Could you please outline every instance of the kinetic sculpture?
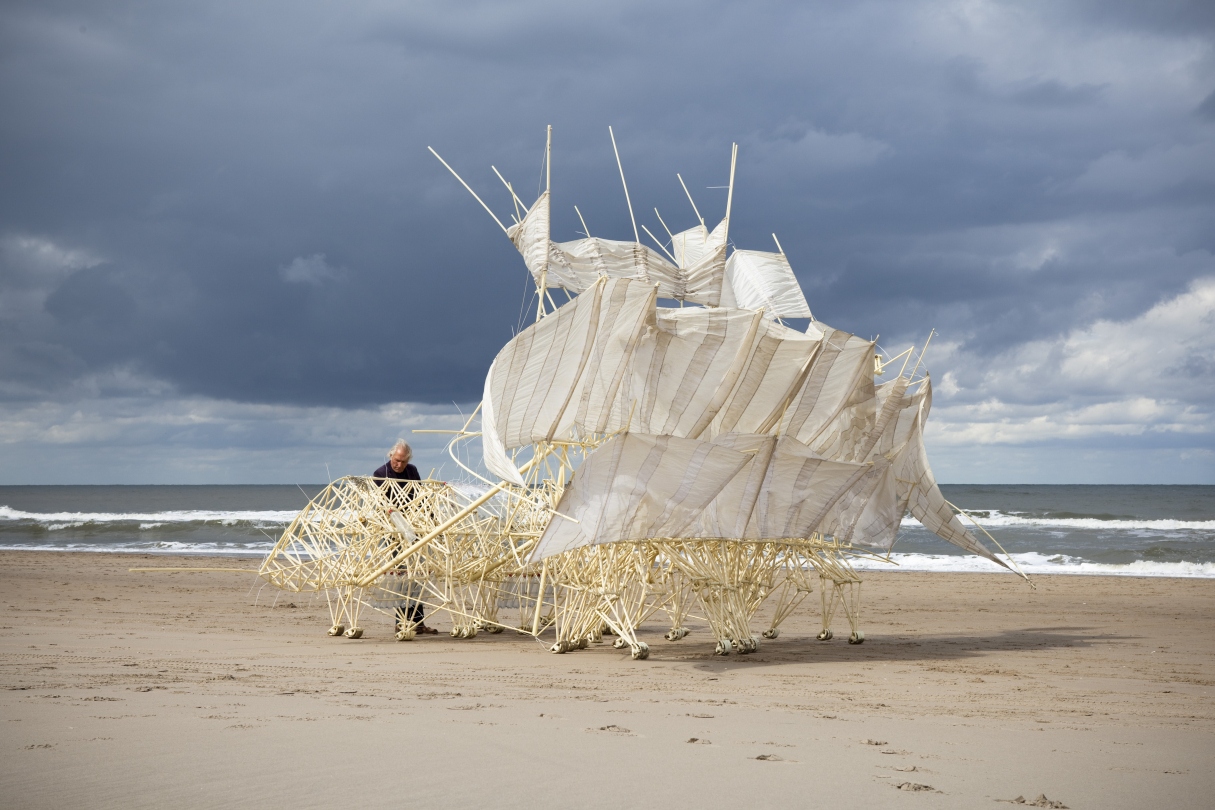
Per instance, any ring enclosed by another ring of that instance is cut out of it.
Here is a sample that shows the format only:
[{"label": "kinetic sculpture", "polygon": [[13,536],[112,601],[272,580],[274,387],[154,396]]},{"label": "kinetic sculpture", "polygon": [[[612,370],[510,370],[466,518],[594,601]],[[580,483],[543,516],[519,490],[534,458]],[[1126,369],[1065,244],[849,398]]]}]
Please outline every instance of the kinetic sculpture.
[{"label": "kinetic sculpture", "polygon": [[[727,250],[737,151],[734,147],[725,217],[710,231],[692,202],[699,224],[670,236],[665,256],[642,244],[591,237],[557,244],[550,237],[550,190],[527,207],[508,183],[517,214],[507,232],[537,284],[537,321],[501,348],[485,379],[480,431],[470,431],[474,415],[448,446],[454,461],[488,487],[477,495],[437,481],[377,485],[365,477],[335,481],[299,514],[261,566],[261,577],[290,592],[325,591],[336,634],[357,638],[362,607],[392,613],[415,601],[451,615],[454,637],[471,638],[480,632],[554,633],[553,653],[583,648],[610,633],[638,659],[649,654],[635,630],[659,612],[670,622],[669,641],[683,638],[691,614],[709,623],[718,655],[757,649],[751,622],[761,604],[774,599],[774,619],[761,635],[772,640],[819,580],[823,641],[832,638],[832,618],[841,607],[850,625],[850,643],[859,643],[859,578],[849,559],[889,553],[905,512],[943,539],[1009,568],[969,532],[939,490],[925,454],[923,431],[931,404],[931,382],[918,363],[906,374],[912,350],[888,359],[870,342],[815,320],[783,251]],[[485,468],[499,481],[484,479],[460,460],[463,444],[480,437]],[[396,638],[413,639],[416,623],[402,615]],[[784,325],[785,318],[809,318],[805,333]],[[549,290],[561,288],[570,300],[558,307]],[[677,308],[657,306],[660,298],[678,301]]]}]

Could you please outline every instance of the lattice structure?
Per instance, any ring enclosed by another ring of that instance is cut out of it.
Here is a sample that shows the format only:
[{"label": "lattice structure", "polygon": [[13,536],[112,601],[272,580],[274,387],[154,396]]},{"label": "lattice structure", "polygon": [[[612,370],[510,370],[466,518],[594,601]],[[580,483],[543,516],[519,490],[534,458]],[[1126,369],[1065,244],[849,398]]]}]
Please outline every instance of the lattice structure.
[{"label": "lattice structure", "polygon": [[[266,581],[291,591],[325,591],[331,606],[333,633],[357,638],[362,608],[403,615],[398,639],[413,638],[412,602],[449,614],[456,638],[509,628],[534,636],[552,632],[554,653],[600,643],[608,632],[637,659],[650,654],[636,629],[656,615],[666,616],[669,641],[686,637],[689,617],[708,622],[719,654],[752,652],[799,608],[819,581],[823,641],[832,638],[831,620],[842,608],[853,644],[865,641],[859,626],[860,579],[848,559],[889,554],[905,512],[950,543],[1009,567],[970,533],[938,490],[922,443],[932,386],[920,358],[907,374],[914,348],[888,358],[874,342],[834,329],[814,317],[778,240],[778,253],[730,249],[729,228],[737,147],[733,149],[725,216],[711,231],[693,202],[698,223],[656,242],[659,250],[634,242],[590,237],[559,243],[551,240],[551,188],[529,207],[510,190],[516,221],[504,229],[537,284],[537,318],[501,349],[486,375],[479,432],[465,425],[450,443],[453,460],[486,486],[475,498],[439,481],[378,486],[367,478],[336,481],[302,511],[261,568]],[[486,479],[461,460],[460,447],[479,437]],[[763,634],[753,633],[754,614],[771,598],[775,617]],[[788,318],[808,319],[804,333],[784,323]],[[549,292],[556,287],[569,297],[559,308]],[[676,299],[679,307],[659,307],[659,298]]]}]

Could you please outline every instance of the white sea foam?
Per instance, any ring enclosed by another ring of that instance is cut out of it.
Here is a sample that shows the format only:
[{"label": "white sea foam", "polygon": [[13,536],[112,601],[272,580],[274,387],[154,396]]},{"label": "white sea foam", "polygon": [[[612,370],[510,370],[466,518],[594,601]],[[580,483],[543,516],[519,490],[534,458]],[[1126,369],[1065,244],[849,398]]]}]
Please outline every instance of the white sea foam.
[{"label": "white sea foam", "polygon": [[[1002,513],[997,510],[969,510],[975,521],[985,528],[1006,527],[1026,527],[1118,531],[1127,530],[1180,531],[1184,530],[1215,531],[1215,520],[1199,521],[1186,521],[1170,519],[1149,520],[1145,519],[1125,520],[1090,518],[1067,518],[1027,517]],[[908,515],[903,521],[903,527],[921,527],[920,523]],[[969,522],[963,517],[964,524]]]},{"label": "white sea foam", "polygon": [[230,543],[214,542],[180,543],[164,542],[146,543],[130,542],[126,543],[101,543],[23,544],[19,543],[0,545],[0,551],[30,551],[120,553],[156,554],[184,556],[191,555],[207,556],[263,557],[271,550],[274,544],[269,542]]},{"label": "white sea foam", "polygon": [[[1098,563],[1064,555],[1046,555],[1034,552],[1010,555],[1020,568],[1028,575],[1109,575],[1167,577],[1215,578],[1215,563],[1179,562],[1162,562],[1139,560],[1123,564]],[[1006,570],[977,555],[928,554],[919,553],[907,554],[895,553],[890,555],[891,564],[867,559],[855,561],[855,568],[866,570],[897,570],[972,573],[1000,573]]]},{"label": "white sea foam", "polygon": [[234,525],[240,523],[289,524],[299,511],[237,511],[183,510],[148,513],[144,512],[116,513],[102,512],[94,513],[72,512],[41,513],[20,511],[6,506],[0,506],[0,520],[27,521],[44,524],[51,530],[83,526],[87,524],[140,523],[140,528],[148,528],[169,523],[214,523],[222,525]]}]

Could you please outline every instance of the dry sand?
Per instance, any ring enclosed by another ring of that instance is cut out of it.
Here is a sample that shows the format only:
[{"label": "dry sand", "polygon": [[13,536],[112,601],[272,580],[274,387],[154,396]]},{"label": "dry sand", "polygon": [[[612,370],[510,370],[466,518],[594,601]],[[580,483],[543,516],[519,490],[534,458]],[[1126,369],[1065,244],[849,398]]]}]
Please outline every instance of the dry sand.
[{"label": "dry sand", "polygon": [[253,561],[80,554],[0,552],[0,579],[8,611],[1,630],[0,803],[4,808],[326,807],[348,802],[360,807],[792,807],[999,808],[1001,800],[1046,798],[1072,808],[1211,808],[1214,792],[1215,581],[1043,576],[1034,592],[1011,575],[884,573],[867,576],[862,617],[867,643],[848,646],[846,623],[837,619],[835,641],[815,641],[817,614],[808,604],[754,655],[717,657],[703,624],[682,642],[666,642],[661,624],[646,625],[651,659],[637,662],[607,645],[559,656],[513,633],[457,641],[444,634],[397,644],[385,616],[370,615],[361,640],[328,637],[324,602],[262,589],[252,574],[139,574],[126,568],[143,565],[257,565]]}]

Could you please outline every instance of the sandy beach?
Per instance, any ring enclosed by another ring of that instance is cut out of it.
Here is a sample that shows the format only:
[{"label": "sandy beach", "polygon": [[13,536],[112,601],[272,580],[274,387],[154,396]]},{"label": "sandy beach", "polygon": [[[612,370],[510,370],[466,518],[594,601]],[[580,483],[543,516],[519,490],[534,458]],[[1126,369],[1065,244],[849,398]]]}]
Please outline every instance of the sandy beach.
[{"label": "sandy beach", "polygon": [[1046,798],[1071,808],[1210,807],[1215,753],[1215,580],[1041,576],[1034,591],[1009,574],[867,574],[862,613],[866,644],[850,646],[840,617],[833,642],[817,642],[817,595],[754,655],[717,657],[703,622],[682,642],[666,642],[658,622],[642,628],[652,657],[638,662],[607,644],[561,656],[513,632],[461,641],[442,634],[405,643],[393,641],[387,617],[371,614],[362,640],[330,638],[324,601],[262,589],[253,573],[130,573],[128,567],[178,565],[256,567],[256,561],[133,555],[3,552],[0,573],[7,611],[2,628],[0,795],[6,808],[123,807],[317,807],[352,802],[362,807],[565,807],[694,806],[999,808],[1005,800]]}]

